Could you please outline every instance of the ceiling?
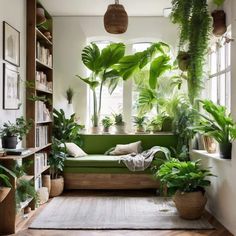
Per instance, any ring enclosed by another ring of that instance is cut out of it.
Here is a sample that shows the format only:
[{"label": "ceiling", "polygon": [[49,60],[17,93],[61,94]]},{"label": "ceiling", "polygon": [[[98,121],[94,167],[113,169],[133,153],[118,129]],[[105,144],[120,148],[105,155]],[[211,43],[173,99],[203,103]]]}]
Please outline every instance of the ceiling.
[{"label": "ceiling", "polygon": [[[42,5],[46,8],[51,15],[56,16],[100,16],[104,15],[108,5],[114,3],[114,0],[41,0]],[[171,7],[171,0],[120,0],[120,4],[124,5],[125,8],[129,16],[163,16],[163,8]]]}]

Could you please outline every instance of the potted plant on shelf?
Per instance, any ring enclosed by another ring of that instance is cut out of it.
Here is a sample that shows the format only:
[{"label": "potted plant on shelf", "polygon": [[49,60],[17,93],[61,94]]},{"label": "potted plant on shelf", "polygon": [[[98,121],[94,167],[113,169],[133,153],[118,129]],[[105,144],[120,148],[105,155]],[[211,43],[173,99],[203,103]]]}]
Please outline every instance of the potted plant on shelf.
[{"label": "potted plant on shelf", "polygon": [[107,116],[103,119],[102,120],[103,129],[104,133],[109,133],[109,129],[113,124],[113,123],[110,117]]},{"label": "potted plant on shelf", "polygon": [[68,103],[68,104],[72,104],[72,100],[74,95],[74,90],[72,88],[68,88],[66,91],[66,96]]},{"label": "potted plant on shelf", "polygon": [[225,159],[231,159],[232,142],[236,137],[236,124],[230,114],[227,112],[226,107],[219,105],[214,104],[212,101],[208,100],[203,100],[205,101],[201,101],[203,108],[208,114],[208,116],[204,114],[199,115],[203,118],[198,122],[200,123],[192,128],[205,135],[213,138],[219,143],[220,151],[220,156]]},{"label": "potted plant on shelf", "polygon": [[157,133],[161,131],[162,127],[163,118],[162,115],[157,115],[157,116],[151,119],[148,125],[149,129],[154,133]]},{"label": "potted plant on shelf", "polygon": [[137,133],[141,133],[145,132],[146,118],[145,116],[134,116],[133,119],[133,121],[136,127],[136,131]]},{"label": "potted plant on shelf", "polygon": [[114,124],[116,129],[116,132],[117,134],[121,133],[125,133],[125,122],[123,120],[122,114],[118,113],[120,114],[113,114],[115,122]]},{"label": "potted plant on shelf", "polygon": [[32,126],[32,121],[25,121],[23,117],[21,117],[16,119],[16,124],[12,123],[9,121],[3,124],[3,127],[1,128],[0,133],[2,140],[2,147],[5,148],[11,149],[15,149],[18,142],[17,138],[19,138],[19,140],[22,140],[24,136],[28,133]]},{"label": "potted plant on shelf", "polygon": [[49,162],[50,168],[51,182],[50,197],[54,197],[58,196],[63,192],[64,188],[64,179],[61,173],[63,170],[64,166],[64,162],[66,158],[66,149],[65,145],[58,140],[54,138],[53,137],[51,152],[49,156]]},{"label": "potted plant on shelf", "polygon": [[14,173],[5,167],[1,165],[0,166],[0,203],[4,200],[10,191],[12,186],[9,180],[9,178],[6,174],[6,173],[10,175],[15,178],[15,177]]},{"label": "potted plant on shelf", "polygon": [[220,37],[221,36],[227,31],[226,20],[226,15],[223,9],[220,9],[220,8],[223,4],[225,0],[213,0],[213,2],[217,7],[217,9],[212,12],[211,15],[213,19],[213,33],[216,37]]},{"label": "potted plant on shelf", "polygon": [[201,169],[199,161],[194,162],[190,161],[182,162],[176,159],[171,159],[173,160],[168,161],[161,165],[160,169],[155,173],[155,177],[159,179],[167,188],[168,193],[174,194],[173,200],[180,216],[185,219],[197,219],[201,217],[204,211],[207,200],[205,193],[205,187],[209,186],[211,182],[205,178],[213,176],[208,169]]}]

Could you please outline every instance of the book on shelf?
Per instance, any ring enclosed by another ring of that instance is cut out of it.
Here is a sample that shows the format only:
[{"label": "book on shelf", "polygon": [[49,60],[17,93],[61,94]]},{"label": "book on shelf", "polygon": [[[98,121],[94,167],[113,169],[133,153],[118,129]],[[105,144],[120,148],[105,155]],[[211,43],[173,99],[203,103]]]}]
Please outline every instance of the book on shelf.
[{"label": "book on shelf", "polygon": [[47,166],[47,162],[48,156],[47,152],[38,152],[40,153],[36,153],[35,156],[35,166],[34,164],[35,171],[35,175],[37,175],[41,174],[41,173]]},{"label": "book on shelf", "polygon": [[36,118],[37,122],[46,122],[51,121],[51,115],[49,109],[47,108],[45,103],[41,101],[37,101],[35,102],[36,104]]},{"label": "book on shelf", "polygon": [[35,180],[35,190],[38,191],[42,186],[42,175],[39,175]]},{"label": "book on shelf", "polygon": [[36,129],[36,138],[35,136],[36,143],[36,147],[40,147],[44,146],[48,144],[48,128],[50,128],[46,125],[41,125],[43,126],[37,126]]},{"label": "book on shelf", "polygon": [[19,149],[4,149],[4,151],[5,151],[7,155],[26,155],[31,153],[32,152],[28,149],[21,148]]},{"label": "book on shelf", "polygon": [[52,67],[52,55],[49,49],[47,48],[46,48],[39,43],[41,42],[37,42],[36,49],[36,58],[42,63],[50,67]]},{"label": "book on shelf", "polygon": [[51,80],[50,83],[47,79],[47,75],[42,71],[36,71],[36,88],[40,90],[44,90],[47,91],[52,92],[53,88],[52,89],[52,84]]}]

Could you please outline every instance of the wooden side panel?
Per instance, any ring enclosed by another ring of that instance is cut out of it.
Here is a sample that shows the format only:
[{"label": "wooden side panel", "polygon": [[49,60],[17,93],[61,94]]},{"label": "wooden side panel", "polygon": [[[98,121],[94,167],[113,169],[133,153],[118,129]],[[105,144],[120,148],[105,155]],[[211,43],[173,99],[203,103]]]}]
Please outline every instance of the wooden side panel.
[{"label": "wooden side panel", "polygon": [[150,175],[146,174],[90,174],[92,173],[86,174],[70,173],[66,173],[64,174],[65,182],[65,189],[146,189],[159,188],[161,184]]}]

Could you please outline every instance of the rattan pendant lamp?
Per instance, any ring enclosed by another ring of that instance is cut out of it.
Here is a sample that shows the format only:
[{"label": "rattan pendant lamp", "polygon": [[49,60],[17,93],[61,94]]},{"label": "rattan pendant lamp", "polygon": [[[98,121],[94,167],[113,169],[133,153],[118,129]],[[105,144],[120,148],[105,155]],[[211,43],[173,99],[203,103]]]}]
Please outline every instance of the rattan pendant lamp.
[{"label": "rattan pendant lamp", "polygon": [[128,16],[123,5],[119,4],[119,0],[115,0],[115,4],[110,4],[104,16],[104,26],[107,32],[113,34],[121,34],[126,32],[128,25]]}]

